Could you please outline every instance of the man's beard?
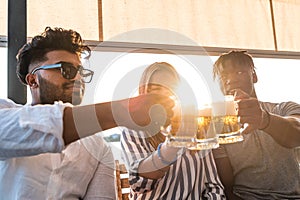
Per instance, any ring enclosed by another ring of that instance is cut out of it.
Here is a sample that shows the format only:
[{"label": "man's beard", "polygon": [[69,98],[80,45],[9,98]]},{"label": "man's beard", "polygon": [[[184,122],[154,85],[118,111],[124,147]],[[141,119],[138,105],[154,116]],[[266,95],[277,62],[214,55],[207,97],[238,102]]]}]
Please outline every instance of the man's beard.
[{"label": "man's beard", "polygon": [[81,103],[84,92],[84,88],[81,92],[73,92],[69,89],[74,87],[74,84],[78,86],[79,86],[83,84],[78,81],[72,81],[65,83],[60,87],[43,78],[39,77],[40,97],[41,104],[52,104],[56,101],[61,101],[65,103],[70,103],[74,105],[78,105]]}]

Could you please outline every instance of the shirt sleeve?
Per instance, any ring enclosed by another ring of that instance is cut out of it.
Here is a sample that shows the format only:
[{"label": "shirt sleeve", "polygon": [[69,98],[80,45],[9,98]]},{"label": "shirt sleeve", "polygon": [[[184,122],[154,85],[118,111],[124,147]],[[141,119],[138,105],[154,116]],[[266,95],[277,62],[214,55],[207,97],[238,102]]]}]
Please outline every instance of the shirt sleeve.
[{"label": "shirt sleeve", "polygon": [[146,158],[151,155],[153,151],[155,151],[153,147],[148,143],[147,143],[146,139],[141,136],[144,134],[140,134],[133,130],[130,130],[126,128],[124,128],[122,132],[121,139],[121,145],[123,152],[125,161],[127,166],[128,166],[129,176],[129,181],[131,188],[133,191],[142,193],[148,191],[153,190],[158,180],[144,178],[144,177],[139,176],[138,171],[139,164]]},{"label": "shirt sleeve", "polygon": [[4,160],[9,158],[35,155],[48,152],[54,153],[61,152],[65,146],[62,136],[63,130],[63,111],[66,106],[71,106],[71,104],[65,104],[58,102],[52,105],[40,105],[32,106],[28,105],[22,106],[8,100],[0,100],[0,160]]},{"label": "shirt sleeve", "polygon": [[282,116],[299,115],[300,115],[300,104],[294,103],[296,102],[284,102],[277,105],[276,105],[272,111],[274,113]]}]

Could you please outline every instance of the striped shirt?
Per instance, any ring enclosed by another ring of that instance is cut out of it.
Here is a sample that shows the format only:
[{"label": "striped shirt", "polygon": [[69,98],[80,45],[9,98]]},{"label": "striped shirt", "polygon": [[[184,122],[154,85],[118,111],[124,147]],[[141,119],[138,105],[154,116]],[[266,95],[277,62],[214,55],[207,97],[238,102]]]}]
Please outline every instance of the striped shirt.
[{"label": "striped shirt", "polygon": [[165,175],[161,178],[156,180],[142,177],[137,173],[139,163],[151,155],[155,150],[153,146],[145,139],[143,131],[136,132],[136,131],[124,128],[122,132],[121,143],[125,161],[129,170],[129,181],[131,188],[130,199],[208,199],[225,199],[224,189],[218,176],[213,156],[211,151],[196,151],[198,152],[185,151],[169,169]]}]

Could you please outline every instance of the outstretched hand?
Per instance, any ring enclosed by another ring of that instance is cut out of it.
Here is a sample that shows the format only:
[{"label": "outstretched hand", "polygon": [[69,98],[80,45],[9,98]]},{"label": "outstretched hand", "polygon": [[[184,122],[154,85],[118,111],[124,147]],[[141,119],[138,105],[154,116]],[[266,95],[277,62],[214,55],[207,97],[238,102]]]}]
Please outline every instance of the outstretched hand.
[{"label": "outstretched hand", "polygon": [[167,125],[170,123],[170,119],[173,115],[172,109],[175,105],[173,100],[167,96],[156,94],[152,94],[148,93],[150,94],[145,94],[135,97],[123,100],[119,102],[121,106],[116,106],[119,108],[114,110],[116,111],[114,115],[117,123],[121,126],[125,126],[132,129],[138,129],[142,130],[146,129],[154,132],[158,132],[161,126]]}]

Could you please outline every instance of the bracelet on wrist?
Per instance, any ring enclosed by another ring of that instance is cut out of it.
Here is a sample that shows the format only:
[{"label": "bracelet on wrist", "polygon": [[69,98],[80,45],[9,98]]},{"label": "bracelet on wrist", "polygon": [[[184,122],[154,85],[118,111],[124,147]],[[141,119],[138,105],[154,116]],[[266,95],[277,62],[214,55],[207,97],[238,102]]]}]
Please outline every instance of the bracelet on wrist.
[{"label": "bracelet on wrist", "polygon": [[265,126],[265,127],[259,129],[259,130],[263,130],[269,127],[270,123],[270,117],[271,117],[269,112],[265,110],[263,111],[266,113],[267,117],[267,122]]},{"label": "bracelet on wrist", "polygon": [[170,165],[176,162],[177,158],[177,157],[172,161],[171,162],[166,160],[166,159],[162,157],[161,152],[161,147],[163,143],[160,143],[158,146],[157,151],[159,160],[164,164],[166,165]]},{"label": "bracelet on wrist", "polygon": [[160,172],[165,174],[167,172],[161,169],[161,168],[157,166],[154,160],[154,155],[152,152],[151,156],[151,160],[153,165],[156,170]]}]

